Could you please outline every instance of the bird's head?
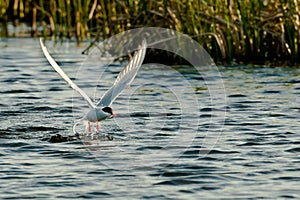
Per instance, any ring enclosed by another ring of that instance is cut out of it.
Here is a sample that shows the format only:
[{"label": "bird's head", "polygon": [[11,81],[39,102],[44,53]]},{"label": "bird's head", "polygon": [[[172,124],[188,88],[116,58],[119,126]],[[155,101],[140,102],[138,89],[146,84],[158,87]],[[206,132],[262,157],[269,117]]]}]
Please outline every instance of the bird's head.
[{"label": "bird's head", "polygon": [[102,107],[102,111],[103,111],[110,114],[111,116],[116,117],[116,116],[113,112],[112,108],[108,107],[104,107],[103,109]]}]

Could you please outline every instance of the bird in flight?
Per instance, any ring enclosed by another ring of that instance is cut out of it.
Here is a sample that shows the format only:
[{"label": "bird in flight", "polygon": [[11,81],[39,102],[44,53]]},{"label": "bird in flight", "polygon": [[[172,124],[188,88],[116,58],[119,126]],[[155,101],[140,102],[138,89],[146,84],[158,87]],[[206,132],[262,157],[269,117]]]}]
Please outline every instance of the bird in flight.
[{"label": "bird in flight", "polygon": [[66,81],[68,85],[81,95],[86,101],[90,109],[84,117],[74,123],[73,130],[74,133],[78,134],[76,131],[76,126],[79,122],[84,121],[88,121],[88,131],[91,132],[91,127],[90,122],[96,123],[96,130],[98,131],[100,130],[98,122],[116,116],[113,111],[111,107],[110,107],[113,102],[125,88],[129,86],[134,79],[143,62],[145,56],[147,45],[146,40],[143,40],[132,58],[119,74],[116,79],[114,83],[110,89],[106,91],[97,104],[94,104],[88,95],[81,89],[70,79],[56,62],[51,56],[48,51],[41,38],[40,40],[40,45],[44,54],[46,58],[50,64],[59,75]]}]

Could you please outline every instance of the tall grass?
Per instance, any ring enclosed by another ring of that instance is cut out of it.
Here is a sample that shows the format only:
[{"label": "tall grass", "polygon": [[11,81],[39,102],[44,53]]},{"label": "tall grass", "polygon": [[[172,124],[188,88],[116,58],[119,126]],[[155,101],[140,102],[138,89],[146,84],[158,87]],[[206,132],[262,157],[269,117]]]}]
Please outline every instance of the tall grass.
[{"label": "tall grass", "polygon": [[152,26],[168,28],[190,35],[204,46],[214,58],[229,60],[246,61],[287,60],[299,61],[300,33],[299,0],[156,0],[143,1],[133,0],[117,0],[113,1],[97,0],[0,0],[0,28],[1,36],[8,36],[12,34],[7,28],[10,23],[16,26],[21,22],[27,23],[32,29],[31,36],[50,36],[66,38],[76,38],[79,43],[86,38],[104,39],[120,32],[134,28],[146,26]]}]

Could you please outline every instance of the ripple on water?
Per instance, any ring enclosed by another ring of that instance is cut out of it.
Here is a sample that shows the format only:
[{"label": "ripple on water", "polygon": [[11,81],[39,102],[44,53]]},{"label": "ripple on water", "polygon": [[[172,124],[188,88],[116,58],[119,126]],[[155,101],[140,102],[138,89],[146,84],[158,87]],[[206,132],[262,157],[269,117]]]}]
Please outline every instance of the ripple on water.
[{"label": "ripple on water", "polygon": [[291,148],[286,150],[286,152],[295,153],[299,153],[300,151],[300,147],[294,147],[296,148]]},{"label": "ripple on water", "polygon": [[229,97],[227,98],[245,98],[249,96],[242,94],[231,94],[227,96]]},{"label": "ripple on water", "polygon": [[12,94],[17,93],[15,94],[25,93],[40,92],[37,90],[32,91],[34,90],[27,90],[19,89],[13,90],[9,89],[11,90],[1,91],[0,93],[5,94]]},{"label": "ripple on water", "polygon": [[63,129],[53,127],[41,126],[31,126],[29,127],[25,127],[15,128],[14,131],[18,132],[22,132],[24,133],[28,132],[30,133],[34,132],[49,131],[58,131],[56,132],[63,130]]}]

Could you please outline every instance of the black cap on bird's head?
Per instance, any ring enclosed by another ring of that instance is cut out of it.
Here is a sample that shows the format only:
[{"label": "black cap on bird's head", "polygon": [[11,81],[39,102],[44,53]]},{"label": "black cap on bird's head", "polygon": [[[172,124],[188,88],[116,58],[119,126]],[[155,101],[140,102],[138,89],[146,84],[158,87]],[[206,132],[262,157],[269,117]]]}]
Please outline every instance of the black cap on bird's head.
[{"label": "black cap on bird's head", "polygon": [[116,117],[116,116],[113,112],[112,108],[108,107],[104,107],[103,109],[102,107],[102,111],[103,111],[110,114],[114,117]]}]

